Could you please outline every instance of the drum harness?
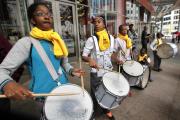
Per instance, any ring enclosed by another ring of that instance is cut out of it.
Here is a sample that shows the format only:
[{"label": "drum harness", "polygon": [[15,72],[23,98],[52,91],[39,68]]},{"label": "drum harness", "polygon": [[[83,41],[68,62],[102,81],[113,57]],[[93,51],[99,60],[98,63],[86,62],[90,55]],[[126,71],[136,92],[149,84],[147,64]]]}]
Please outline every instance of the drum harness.
[{"label": "drum harness", "polygon": [[[93,41],[95,46],[96,54],[96,59],[98,63],[98,58],[101,58],[102,55],[103,59],[103,63],[101,64],[100,65],[101,68],[100,69],[106,70],[103,72],[108,71],[112,71],[112,65],[110,65],[108,63],[106,59],[108,59],[104,57],[108,55],[110,56],[112,54],[112,50],[114,46],[114,40],[111,39],[114,39],[110,36],[109,35],[110,39],[111,44],[109,49],[108,47],[108,52],[102,52],[99,50],[98,41],[96,37],[94,36],[92,36]],[[109,66],[104,66],[108,64]]]},{"label": "drum harness", "polygon": [[29,37],[32,43],[36,49],[37,51],[44,63],[52,77],[54,81],[56,81],[58,86],[61,85],[61,84],[58,78],[62,75],[62,71],[61,67],[59,67],[58,74],[57,73],[55,70],[55,69],[52,64],[44,50],[39,41],[31,37]]}]

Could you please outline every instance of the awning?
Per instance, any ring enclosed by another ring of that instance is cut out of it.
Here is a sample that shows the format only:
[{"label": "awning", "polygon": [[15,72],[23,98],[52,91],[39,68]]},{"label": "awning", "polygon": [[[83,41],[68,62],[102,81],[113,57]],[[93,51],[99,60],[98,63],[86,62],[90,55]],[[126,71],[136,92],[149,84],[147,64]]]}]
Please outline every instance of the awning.
[{"label": "awning", "polygon": [[149,0],[137,0],[141,5],[145,7],[148,11],[152,13],[155,12],[153,5],[151,4]]}]

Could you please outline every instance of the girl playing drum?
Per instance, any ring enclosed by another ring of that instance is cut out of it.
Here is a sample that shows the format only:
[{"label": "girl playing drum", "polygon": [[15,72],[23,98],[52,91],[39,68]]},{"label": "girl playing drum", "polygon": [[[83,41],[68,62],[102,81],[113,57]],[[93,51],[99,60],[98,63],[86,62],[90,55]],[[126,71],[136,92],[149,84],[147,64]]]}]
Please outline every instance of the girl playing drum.
[{"label": "girl playing drum", "polygon": [[[90,67],[92,68],[91,71],[90,75],[91,87],[91,94],[94,104],[94,108],[95,112],[93,113],[97,113],[97,107],[98,105],[100,107],[110,120],[115,120],[115,119],[110,110],[105,109],[101,107],[99,105],[96,99],[95,95],[95,91],[99,84],[100,84],[103,74],[104,74],[102,70],[97,71],[99,70],[98,69],[102,68],[110,70],[112,70],[113,67],[111,61],[111,56],[114,50],[114,40],[113,36],[109,34],[106,28],[106,25],[105,20],[103,16],[98,16],[94,18],[93,21],[95,28],[95,33],[93,36],[89,37],[85,44],[85,46],[83,52],[83,59],[88,62]],[[90,57],[88,56],[91,55]]]}]

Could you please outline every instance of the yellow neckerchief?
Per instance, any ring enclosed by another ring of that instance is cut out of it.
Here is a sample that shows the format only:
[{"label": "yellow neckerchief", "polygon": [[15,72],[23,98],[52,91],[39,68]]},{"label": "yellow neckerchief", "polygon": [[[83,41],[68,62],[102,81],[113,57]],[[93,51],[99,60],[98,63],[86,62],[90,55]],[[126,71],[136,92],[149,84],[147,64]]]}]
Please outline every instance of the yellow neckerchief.
[{"label": "yellow neckerchief", "polygon": [[162,44],[162,39],[160,38],[158,39],[157,40],[157,46],[158,46]]},{"label": "yellow neckerchief", "polygon": [[105,28],[104,30],[97,32],[96,33],[98,37],[98,42],[100,50],[103,51],[109,48],[110,46],[110,41],[109,36]]},{"label": "yellow neckerchief", "polygon": [[30,34],[31,36],[39,40],[44,40],[51,41],[53,44],[54,54],[56,57],[67,56],[68,56],[68,51],[66,46],[64,42],[61,38],[59,34],[57,32],[53,32],[53,30],[45,31],[43,31],[36,27],[35,27],[31,30]]},{"label": "yellow neckerchief", "polygon": [[132,40],[128,37],[127,33],[125,36],[121,34],[118,35],[119,38],[124,40],[126,43],[126,48],[131,48],[132,46]]},{"label": "yellow neckerchief", "polygon": [[146,60],[148,56],[146,55],[148,54],[144,54],[142,57],[141,53],[138,57],[138,61],[140,62],[145,60],[145,58]]}]

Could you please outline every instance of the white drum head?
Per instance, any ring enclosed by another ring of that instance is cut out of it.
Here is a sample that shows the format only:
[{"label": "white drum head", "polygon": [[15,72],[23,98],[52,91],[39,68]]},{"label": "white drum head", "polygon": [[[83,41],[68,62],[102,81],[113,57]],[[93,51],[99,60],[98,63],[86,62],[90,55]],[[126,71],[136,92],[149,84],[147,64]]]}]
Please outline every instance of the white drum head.
[{"label": "white drum head", "polygon": [[44,106],[44,111],[45,115],[48,120],[89,120],[91,117],[93,110],[93,105],[92,100],[87,91],[84,91],[84,97],[83,95],[82,88],[76,85],[72,84],[65,84],[67,85],[63,85],[59,86],[52,91],[51,93],[81,93],[77,95],[61,96],[48,96],[46,99]]},{"label": "white drum head", "polygon": [[143,67],[139,62],[131,60],[127,61],[123,64],[123,70],[128,74],[132,76],[139,76],[143,74]]},{"label": "white drum head", "polygon": [[105,73],[103,77],[103,83],[104,85],[107,89],[108,90],[113,94],[117,96],[126,96],[129,92],[130,87],[128,82],[124,76],[120,73],[110,72],[106,73]]}]

